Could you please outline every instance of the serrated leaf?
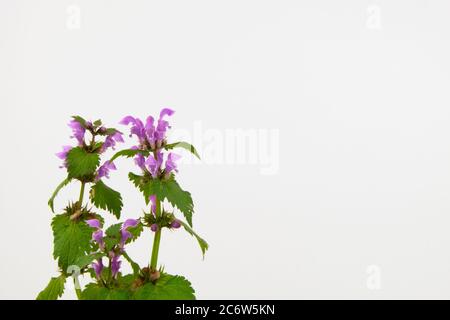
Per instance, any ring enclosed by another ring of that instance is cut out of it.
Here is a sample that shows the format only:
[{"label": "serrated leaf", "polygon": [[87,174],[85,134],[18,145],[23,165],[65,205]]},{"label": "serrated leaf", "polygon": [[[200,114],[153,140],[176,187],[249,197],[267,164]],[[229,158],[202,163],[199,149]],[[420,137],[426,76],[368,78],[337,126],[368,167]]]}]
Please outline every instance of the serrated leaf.
[{"label": "serrated leaf", "polygon": [[72,179],[68,177],[60,183],[55,190],[52,195],[48,202],[48,204],[50,207],[53,213],[54,213],[54,201],[57,195],[62,188],[66,186],[70,183]]},{"label": "serrated leaf", "polygon": [[39,300],[56,300],[63,295],[66,279],[67,278],[63,275],[60,276],[51,278],[46,288],[39,293],[36,299]]},{"label": "serrated leaf", "polygon": [[147,205],[149,201],[149,196],[155,194],[160,201],[167,199],[173,206],[178,208],[182,212],[190,226],[192,226],[193,202],[192,198],[189,192],[182,190],[181,188],[174,178],[173,175],[167,180],[152,179],[137,175],[133,173],[129,173],[129,178],[140,190],[144,195]]},{"label": "serrated leaf", "polygon": [[82,300],[127,300],[131,297],[128,291],[123,289],[110,289],[103,287],[101,287],[98,285],[90,282],[82,292],[81,297]]},{"label": "serrated leaf", "polygon": [[100,162],[100,156],[96,153],[90,153],[80,147],[77,147],[70,150],[67,155],[67,169],[69,174],[69,178],[84,179],[92,179]]},{"label": "serrated leaf", "polygon": [[77,221],[78,220],[71,221],[68,215],[62,214],[54,217],[52,221],[52,226],[54,238],[54,249],[53,254],[54,258],[58,260],[58,264],[63,272],[67,272],[68,266],[76,265],[77,261],[88,253],[91,247],[92,229],[83,220]]},{"label": "serrated leaf", "polygon": [[199,159],[200,159],[200,157],[194,146],[189,143],[182,141],[174,143],[165,145],[164,147],[166,150],[170,150],[176,148],[182,148],[188,151],[193,154]]},{"label": "serrated leaf", "polygon": [[113,155],[113,157],[108,161],[112,162],[118,158],[120,157],[124,157],[129,158],[135,156],[140,153],[146,156],[147,155],[150,153],[148,151],[131,149],[125,149],[120,151],[119,151]]},{"label": "serrated leaf", "polygon": [[189,192],[183,190],[179,185],[176,180],[172,176],[172,178],[162,183],[166,185],[166,192],[165,196],[170,203],[174,206],[178,208],[183,214],[190,226],[192,226],[193,202],[191,195]]},{"label": "serrated leaf", "polygon": [[136,300],[195,300],[194,290],[191,286],[191,283],[182,276],[175,276],[166,274],[162,274],[155,284],[150,282],[141,287],[137,289],[133,297]]},{"label": "serrated leaf", "polygon": [[100,180],[92,186],[90,192],[90,198],[93,204],[97,207],[108,211],[113,214],[118,218],[120,218],[121,211],[123,206],[122,198],[120,193],[107,186],[102,180]]},{"label": "serrated leaf", "polygon": [[189,227],[189,225],[182,221],[178,220],[178,221],[190,235],[194,236],[197,240],[202,252],[203,256],[203,258],[205,254],[209,247],[208,243],[196,233],[193,229]]}]

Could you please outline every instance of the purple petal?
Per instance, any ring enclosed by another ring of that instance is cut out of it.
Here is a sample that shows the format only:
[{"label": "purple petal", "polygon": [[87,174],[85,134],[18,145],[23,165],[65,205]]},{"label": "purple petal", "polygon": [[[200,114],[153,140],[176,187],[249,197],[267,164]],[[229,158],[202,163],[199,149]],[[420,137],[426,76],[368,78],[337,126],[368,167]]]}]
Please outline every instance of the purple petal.
[{"label": "purple petal", "polygon": [[111,270],[113,278],[117,278],[116,277],[120,269],[121,265],[121,261],[119,260],[120,256],[115,254],[111,261]]},{"label": "purple petal", "polygon": [[139,155],[138,153],[134,159],[135,164],[143,170],[144,168],[145,170],[145,158],[140,152]]},{"label": "purple petal", "polygon": [[175,112],[174,110],[167,108],[163,108],[160,113],[160,119],[162,119],[166,116],[172,116]]},{"label": "purple petal", "polygon": [[130,227],[136,227],[138,225],[139,221],[138,219],[127,219],[122,225],[122,229],[126,229]]},{"label": "purple petal", "polygon": [[93,240],[99,244],[101,247],[103,244],[103,231],[100,229],[99,229],[93,233],[92,236],[92,240]]},{"label": "purple petal", "polygon": [[99,228],[97,229],[101,228],[101,224],[99,220],[97,219],[89,219],[91,220],[86,220],[86,222],[89,226],[95,228]]},{"label": "purple petal", "polygon": [[130,116],[127,116],[125,117],[118,123],[124,125],[129,125],[129,123],[133,123],[133,125],[136,121],[134,117]]},{"label": "purple petal", "polygon": [[160,170],[161,165],[163,161],[163,156],[162,152],[158,152],[157,155],[157,159],[156,159],[151,155],[147,158],[146,163],[151,174],[152,174],[153,178],[155,178],[157,177]]},{"label": "purple petal", "polygon": [[104,177],[109,178],[109,174],[110,170],[117,170],[117,169],[113,162],[111,162],[108,160],[109,161],[105,161],[105,163],[101,166],[100,166],[98,170],[96,179],[97,181],[102,178]]},{"label": "purple petal", "polygon": [[122,142],[122,143],[124,142],[123,135],[121,132],[116,131],[112,136],[115,141],[118,142]]},{"label": "purple petal", "polygon": [[84,143],[84,137],[86,129],[77,121],[75,120],[71,120],[68,125],[72,130],[73,136],[71,136],[71,138],[75,138],[78,142],[79,145],[83,145]]},{"label": "purple petal", "polygon": [[181,157],[180,155],[173,153],[169,153],[168,157],[165,164],[165,173],[168,174],[173,171],[178,171],[176,161],[178,161]]},{"label": "purple petal", "polygon": [[120,232],[121,232],[121,241],[120,239],[121,244],[121,248],[123,248],[127,240],[132,237],[132,234],[127,230],[122,228]]},{"label": "purple petal", "polygon": [[63,150],[61,152],[57,153],[56,154],[57,157],[62,160],[66,160],[67,155],[68,153],[72,148],[72,146],[62,146]]},{"label": "purple petal", "polygon": [[97,263],[92,263],[92,268],[94,269],[97,279],[100,279],[102,271],[104,266],[103,265],[102,259],[101,258],[97,260]]},{"label": "purple petal", "polygon": [[149,197],[150,207],[151,205],[151,210],[153,214],[156,214],[156,195],[150,195]]}]

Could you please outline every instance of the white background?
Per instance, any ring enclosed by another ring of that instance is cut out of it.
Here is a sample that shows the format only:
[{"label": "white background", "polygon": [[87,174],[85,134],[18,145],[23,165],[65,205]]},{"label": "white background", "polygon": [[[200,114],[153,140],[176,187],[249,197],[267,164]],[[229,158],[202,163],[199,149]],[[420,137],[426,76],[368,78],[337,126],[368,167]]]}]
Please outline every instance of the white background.
[{"label": "white background", "polygon": [[[194,226],[212,245],[203,262],[196,242],[183,232],[163,233],[160,260],[168,272],[185,275],[193,284],[199,299],[234,298],[450,298],[450,48],[450,2],[443,0],[347,1],[114,1],[110,0],[36,1],[0,0],[0,95],[1,173],[0,212],[1,216],[0,299],[33,298],[58,271],[53,260],[48,197],[65,175],[54,153],[69,142],[70,131],[66,124],[74,113],[114,126],[126,114],[143,117],[158,113],[162,106],[177,110],[172,120],[173,127],[190,131],[198,120],[205,130],[248,129],[279,129],[279,143],[273,151],[280,163],[275,175],[261,175],[261,164],[181,164],[179,178],[181,185],[192,193],[196,207]],[[141,196],[127,180],[126,173],[133,168],[131,161],[120,160],[108,184],[122,192],[125,202],[123,217],[137,217],[145,206]],[[151,235],[149,231],[128,250],[143,266],[150,257]],[[62,191],[55,204],[59,210],[79,193],[77,184]],[[80,24],[74,28],[70,4],[80,9]],[[69,286],[64,298],[76,297]],[[379,285],[370,285],[375,276]]]}]

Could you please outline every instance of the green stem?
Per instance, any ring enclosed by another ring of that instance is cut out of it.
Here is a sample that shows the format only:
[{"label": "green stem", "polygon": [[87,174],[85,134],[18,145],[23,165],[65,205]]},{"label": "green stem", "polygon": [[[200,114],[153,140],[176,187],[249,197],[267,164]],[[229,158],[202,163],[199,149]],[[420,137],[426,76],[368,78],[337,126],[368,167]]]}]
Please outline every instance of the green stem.
[{"label": "green stem", "polygon": [[[151,258],[150,269],[152,272],[157,271],[157,265],[159,250],[161,235],[161,228],[158,227],[158,229],[155,233],[153,245]],[[157,198],[156,201],[156,209],[155,216],[158,218],[160,215],[161,208],[160,207],[160,202]]]},{"label": "green stem", "polygon": [[79,197],[79,201],[78,202],[80,210],[82,208],[82,204],[84,195],[85,187],[85,182],[81,182],[81,188]]},{"label": "green stem", "polygon": [[75,277],[73,280],[74,281],[74,285],[76,293],[78,300],[81,300],[81,296],[82,292],[79,286],[79,284],[77,280],[76,279]]}]

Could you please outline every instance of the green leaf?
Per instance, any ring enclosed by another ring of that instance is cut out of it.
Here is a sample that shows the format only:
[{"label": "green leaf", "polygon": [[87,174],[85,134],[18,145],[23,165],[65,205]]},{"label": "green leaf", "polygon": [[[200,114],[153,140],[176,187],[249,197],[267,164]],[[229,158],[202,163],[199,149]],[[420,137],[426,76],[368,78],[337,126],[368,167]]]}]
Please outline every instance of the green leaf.
[{"label": "green leaf", "polygon": [[129,149],[126,149],[119,151],[113,155],[113,157],[108,161],[112,162],[118,158],[121,157],[125,157],[129,158],[135,156],[140,153],[144,155],[148,155],[149,153],[149,151],[139,150]]},{"label": "green leaf", "polygon": [[203,256],[203,258],[205,254],[209,247],[208,243],[196,233],[193,229],[189,227],[189,225],[182,221],[178,220],[179,222],[190,235],[194,236],[197,240],[202,252]]},{"label": "green leaf", "polygon": [[62,188],[66,186],[71,182],[71,178],[68,177],[60,183],[55,190],[52,195],[48,202],[48,204],[50,207],[53,213],[54,213],[54,201],[57,195]]},{"label": "green leaf", "polygon": [[[118,223],[110,226],[105,232],[106,236],[104,239],[107,250],[111,250],[117,245],[120,243],[121,237],[120,228],[121,230],[122,223]],[[129,227],[128,230],[132,235],[132,237],[127,240],[126,243],[127,244],[132,242],[139,237],[143,230],[143,226],[141,222],[135,227]]]},{"label": "green leaf", "polygon": [[108,211],[113,214],[118,218],[120,218],[121,211],[123,206],[122,198],[119,192],[112,189],[105,184],[100,180],[91,187],[90,194],[90,198],[93,204],[97,207]]},{"label": "green leaf", "polygon": [[95,260],[99,259],[105,255],[102,253],[92,253],[78,258],[75,263],[80,269],[82,269],[86,267],[92,263]]},{"label": "green leaf", "polygon": [[91,248],[92,228],[87,225],[84,220],[70,220],[69,216],[65,214],[61,214],[54,217],[52,221],[52,226],[54,238],[54,248],[53,255],[55,259],[58,259],[58,264],[63,272],[67,272],[68,267],[72,265],[77,265],[78,260],[87,254]]},{"label": "green leaf", "polygon": [[46,288],[39,293],[36,299],[39,300],[56,300],[60,297],[61,297],[64,291],[65,284],[66,278],[64,275],[62,275],[58,277],[52,277],[48,284]]},{"label": "green leaf", "polygon": [[77,147],[70,150],[67,155],[67,169],[69,174],[69,178],[84,179],[92,179],[100,162],[100,156],[96,153],[90,153],[80,147]]},{"label": "green leaf", "polygon": [[72,118],[76,121],[84,128],[88,127],[87,126],[87,121],[83,118],[80,116],[72,116]]},{"label": "green leaf", "polygon": [[165,145],[164,147],[166,150],[170,150],[176,148],[182,148],[190,152],[195,155],[199,160],[200,158],[200,157],[194,146],[189,143],[182,141],[174,143]]},{"label": "green leaf", "polygon": [[175,276],[166,274],[162,274],[155,284],[150,282],[141,287],[137,289],[133,297],[136,300],[195,300],[194,290],[191,286],[191,283],[182,276]]},{"label": "green leaf", "polygon": [[127,290],[115,288],[109,289],[98,285],[94,283],[89,283],[86,287],[82,292],[81,297],[82,300],[129,300],[131,294]]},{"label": "green leaf", "polygon": [[189,192],[182,190],[181,188],[172,175],[168,180],[153,179],[137,175],[133,173],[129,173],[129,178],[140,190],[144,195],[147,205],[149,201],[149,196],[155,194],[160,201],[167,199],[173,206],[178,208],[182,212],[190,226],[192,226],[193,202],[192,198]]}]

